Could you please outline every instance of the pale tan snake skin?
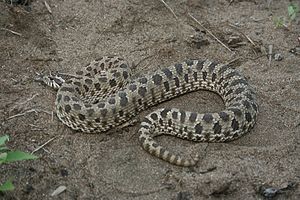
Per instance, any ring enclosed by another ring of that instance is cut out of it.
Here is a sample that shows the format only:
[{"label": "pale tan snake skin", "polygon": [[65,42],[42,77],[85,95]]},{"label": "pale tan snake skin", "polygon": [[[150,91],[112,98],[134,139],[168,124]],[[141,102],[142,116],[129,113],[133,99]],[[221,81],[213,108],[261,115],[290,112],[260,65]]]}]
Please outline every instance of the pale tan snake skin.
[{"label": "pale tan snake skin", "polygon": [[[75,72],[77,76],[55,86],[59,87],[55,104],[58,118],[65,124],[75,130],[79,130],[86,133],[101,133],[120,125],[134,117],[140,112],[151,106],[189,92],[203,89],[215,92],[221,96],[225,104],[225,110],[217,113],[199,113],[170,108],[159,109],[146,116],[140,125],[139,131],[139,140],[143,148],[151,154],[173,164],[181,166],[194,166],[198,160],[198,156],[187,158],[172,153],[157,143],[153,138],[158,135],[165,134],[198,142],[224,142],[233,140],[247,133],[254,125],[256,121],[258,110],[255,93],[243,76],[228,66],[207,60],[188,60],[137,78],[132,81],[127,63],[123,59],[113,56],[106,56],[91,62],[81,71]],[[53,86],[51,80],[46,78],[46,83]]]}]

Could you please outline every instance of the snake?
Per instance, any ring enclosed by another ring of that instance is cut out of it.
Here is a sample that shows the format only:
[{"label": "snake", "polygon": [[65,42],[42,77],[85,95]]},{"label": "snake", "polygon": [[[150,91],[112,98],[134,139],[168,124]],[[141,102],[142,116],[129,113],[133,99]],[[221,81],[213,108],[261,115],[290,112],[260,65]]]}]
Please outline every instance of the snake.
[{"label": "snake", "polygon": [[87,133],[103,133],[129,121],[144,110],[160,103],[190,92],[200,90],[207,90],[218,94],[226,105],[223,111],[212,113],[201,113],[174,108],[163,108],[155,110],[144,117],[139,126],[138,132],[139,136],[139,142],[142,148],[152,155],[177,166],[187,167],[196,165],[199,160],[198,153],[193,158],[174,153],[158,143],[155,136],[169,135],[196,142],[226,142],[234,140],[244,135],[252,129],[256,122],[258,111],[258,106],[254,89],[249,84],[245,77],[236,70],[227,65],[207,59],[188,59],[182,62],[150,72],[133,78],[131,68],[123,58],[116,56],[104,56],[94,60],[70,77],[64,78],[60,76],[43,76],[43,82],[58,90],[55,102],[57,116],[64,124],[73,129]]}]

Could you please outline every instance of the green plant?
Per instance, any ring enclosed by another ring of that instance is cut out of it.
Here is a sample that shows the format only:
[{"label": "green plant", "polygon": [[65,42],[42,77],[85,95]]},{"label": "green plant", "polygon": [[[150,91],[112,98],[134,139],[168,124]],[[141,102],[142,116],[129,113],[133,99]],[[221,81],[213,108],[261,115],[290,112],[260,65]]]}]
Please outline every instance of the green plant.
[{"label": "green plant", "polygon": [[290,24],[291,26],[292,20],[293,22],[296,18],[299,11],[299,6],[297,4],[291,3],[288,5],[287,12],[288,10],[288,16],[286,20],[286,18],[281,16],[279,17],[275,17],[274,20],[275,26],[280,28],[281,27],[289,28]]},{"label": "green plant", "polygon": [[[5,135],[0,137],[0,165],[2,164],[25,160],[34,159],[38,158],[38,157],[28,153],[16,150],[16,151],[9,150],[5,145],[6,142],[9,141],[9,136],[7,135]],[[15,189],[12,183],[11,180],[9,180],[7,181],[1,185],[0,186],[0,191],[7,191]]]}]

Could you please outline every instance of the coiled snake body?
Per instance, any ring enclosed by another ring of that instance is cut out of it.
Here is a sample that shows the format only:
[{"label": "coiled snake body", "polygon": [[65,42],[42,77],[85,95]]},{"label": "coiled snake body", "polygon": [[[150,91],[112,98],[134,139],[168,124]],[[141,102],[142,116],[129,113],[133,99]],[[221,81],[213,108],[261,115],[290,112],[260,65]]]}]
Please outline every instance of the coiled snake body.
[{"label": "coiled snake body", "polygon": [[[226,109],[217,113],[200,113],[181,110],[174,108],[167,108],[159,109],[146,116],[140,125],[139,131],[139,140],[143,148],[151,154],[173,164],[181,166],[194,166],[198,160],[198,155],[193,158],[184,158],[180,155],[176,155],[167,150],[155,141],[154,137],[161,134],[166,134],[198,142],[222,142],[234,140],[249,131],[255,124],[258,111],[255,94],[244,77],[235,70],[223,64],[219,64],[208,60],[188,60],[154,72],[132,80],[130,76],[130,70],[126,62],[122,58],[106,56],[93,61],[81,71],[76,72],[76,77],[69,79],[60,86],[57,94],[56,103],[57,115],[62,122],[73,129],[88,133],[102,133],[131,119],[141,111],[147,108],[185,93],[202,89],[213,91],[221,96],[225,104]],[[53,86],[49,78],[46,83]]]}]

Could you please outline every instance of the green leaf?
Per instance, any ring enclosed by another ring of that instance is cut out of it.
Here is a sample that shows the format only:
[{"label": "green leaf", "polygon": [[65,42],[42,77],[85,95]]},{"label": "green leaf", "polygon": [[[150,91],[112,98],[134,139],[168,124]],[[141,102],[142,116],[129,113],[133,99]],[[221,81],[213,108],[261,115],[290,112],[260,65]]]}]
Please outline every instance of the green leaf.
[{"label": "green leaf", "polygon": [[0,139],[0,146],[6,145],[5,144],[5,142],[9,140],[9,136],[7,135],[3,135],[5,136],[1,136]]},{"label": "green leaf", "polygon": [[290,20],[294,20],[296,17],[297,12],[299,11],[299,7],[295,4],[291,3],[288,7],[288,13]]},{"label": "green leaf", "polygon": [[6,150],[10,150],[8,148],[4,146],[0,146],[0,153],[3,152],[8,151]]},{"label": "green leaf", "polygon": [[11,181],[6,181],[4,184],[0,185],[0,191],[9,191],[14,190],[14,187]]},{"label": "green leaf", "polygon": [[7,153],[1,153],[0,156],[0,164],[2,164],[2,163],[6,162],[7,157]]},{"label": "green leaf", "polygon": [[7,163],[17,161],[25,160],[34,159],[38,158],[38,157],[28,153],[20,151],[10,151],[12,152],[7,152],[7,157],[5,163]]}]

